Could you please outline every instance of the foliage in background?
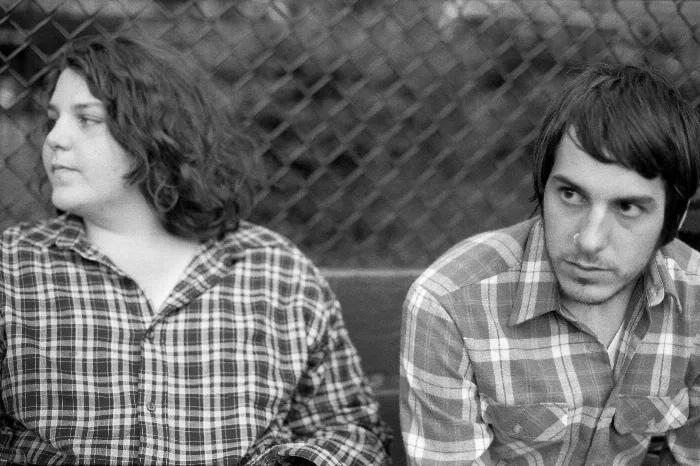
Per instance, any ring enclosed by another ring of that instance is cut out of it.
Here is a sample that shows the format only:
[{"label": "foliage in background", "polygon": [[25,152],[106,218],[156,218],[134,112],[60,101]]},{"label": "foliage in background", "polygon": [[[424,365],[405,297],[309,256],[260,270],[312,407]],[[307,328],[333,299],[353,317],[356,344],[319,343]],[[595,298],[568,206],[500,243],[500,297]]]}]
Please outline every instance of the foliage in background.
[{"label": "foliage in background", "polygon": [[[44,47],[47,55],[69,35],[136,28],[170,41],[202,63],[221,86],[222,102],[240,115],[243,128],[255,137],[270,176],[252,220],[287,234],[322,266],[423,267],[459,240],[474,233],[520,221],[533,213],[528,155],[540,119],[552,95],[575,69],[590,60],[649,64],[669,74],[689,97],[698,98],[698,40],[693,26],[700,17],[691,2],[592,1],[416,0],[284,0],[210,1],[141,2],[118,13],[95,12],[89,21],[75,13],[47,12],[19,12],[0,26],[30,29],[45,20],[43,37],[57,37]],[[12,134],[0,151],[0,209],[5,209],[4,225],[46,214],[45,190],[40,189],[37,144],[40,121],[10,108],[0,113],[0,128]],[[23,76],[40,74],[44,59],[37,53],[23,72]],[[41,49],[42,40],[36,33],[27,40]],[[9,74],[7,65],[0,76]]]}]

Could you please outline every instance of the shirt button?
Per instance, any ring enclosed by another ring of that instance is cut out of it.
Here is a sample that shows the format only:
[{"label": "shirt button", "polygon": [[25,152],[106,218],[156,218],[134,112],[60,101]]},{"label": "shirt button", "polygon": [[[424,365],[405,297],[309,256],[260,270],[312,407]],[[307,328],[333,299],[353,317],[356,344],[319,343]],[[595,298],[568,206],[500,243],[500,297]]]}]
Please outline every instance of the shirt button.
[{"label": "shirt button", "polygon": [[512,430],[514,434],[519,434],[521,432],[522,428],[520,424],[515,424]]},{"label": "shirt button", "polygon": [[152,330],[148,330],[145,335],[146,339],[150,342],[153,343],[154,337],[154,331]]},{"label": "shirt button", "polygon": [[150,402],[147,404],[147,408],[150,412],[154,412],[156,409],[156,404],[154,402]]}]

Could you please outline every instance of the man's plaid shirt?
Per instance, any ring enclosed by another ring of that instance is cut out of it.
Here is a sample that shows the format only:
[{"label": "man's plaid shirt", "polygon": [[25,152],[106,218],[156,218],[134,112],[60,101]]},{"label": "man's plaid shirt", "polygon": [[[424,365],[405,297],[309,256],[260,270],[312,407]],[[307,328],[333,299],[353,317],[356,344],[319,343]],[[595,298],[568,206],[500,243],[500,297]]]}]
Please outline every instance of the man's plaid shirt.
[{"label": "man's plaid shirt", "polygon": [[206,242],[160,310],[155,312],[138,286],[86,240],[82,223],[75,217],[63,216],[32,226],[13,227],[3,234],[0,245],[0,378],[1,387],[0,452],[31,464],[262,464],[287,454],[307,458],[319,465],[385,465],[389,433],[378,417],[378,407],[360,368],[356,352],[348,338],[336,299],[315,267],[284,238],[268,230],[245,222],[221,240]]},{"label": "man's plaid shirt", "polygon": [[478,235],[456,245],[432,266],[413,284],[404,306],[401,357],[401,398],[402,434],[412,465],[506,464],[510,466],[640,465],[652,436],[665,436],[678,464],[700,465],[700,254],[677,240],[659,251],[644,272],[644,288],[638,287],[636,304],[624,322],[622,341],[614,371],[605,347],[579,323],[566,318],[559,311],[558,285],[546,256],[540,219],[532,219],[507,229]]}]

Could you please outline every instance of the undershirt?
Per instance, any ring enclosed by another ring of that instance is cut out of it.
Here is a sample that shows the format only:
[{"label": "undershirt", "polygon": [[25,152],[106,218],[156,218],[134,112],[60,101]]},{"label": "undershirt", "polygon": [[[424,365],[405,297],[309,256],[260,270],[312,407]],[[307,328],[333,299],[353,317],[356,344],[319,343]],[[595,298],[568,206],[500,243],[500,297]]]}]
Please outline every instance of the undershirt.
[{"label": "undershirt", "polygon": [[622,340],[623,330],[622,332],[623,326],[622,324],[618,329],[615,335],[607,348],[607,352],[609,357],[610,363],[612,368],[616,367],[615,366],[619,348]]}]

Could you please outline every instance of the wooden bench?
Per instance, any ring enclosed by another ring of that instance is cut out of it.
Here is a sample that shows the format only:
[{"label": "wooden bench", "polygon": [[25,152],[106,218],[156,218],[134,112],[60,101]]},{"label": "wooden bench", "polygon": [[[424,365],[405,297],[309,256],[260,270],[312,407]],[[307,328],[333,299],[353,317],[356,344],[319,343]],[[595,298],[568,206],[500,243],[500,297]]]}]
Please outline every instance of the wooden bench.
[{"label": "wooden bench", "polygon": [[404,466],[406,461],[399,423],[399,355],[401,316],[402,305],[410,286],[422,270],[359,270],[325,269],[323,272],[342,305],[344,319],[350,335],[362,359],[362,365],[379,400],[381,415],[394,431],[395,437],[391,452],[395,466]]}]

